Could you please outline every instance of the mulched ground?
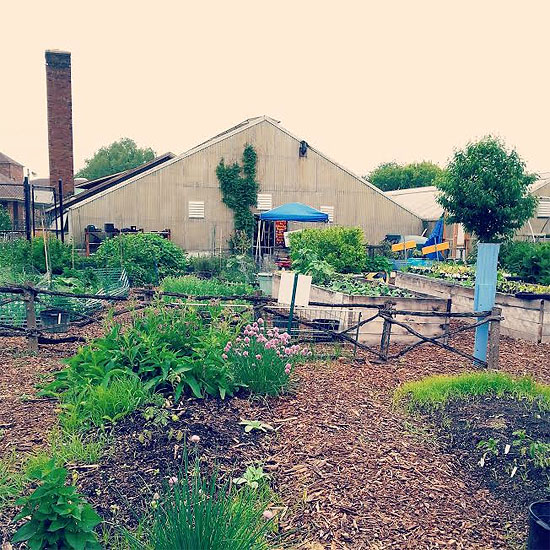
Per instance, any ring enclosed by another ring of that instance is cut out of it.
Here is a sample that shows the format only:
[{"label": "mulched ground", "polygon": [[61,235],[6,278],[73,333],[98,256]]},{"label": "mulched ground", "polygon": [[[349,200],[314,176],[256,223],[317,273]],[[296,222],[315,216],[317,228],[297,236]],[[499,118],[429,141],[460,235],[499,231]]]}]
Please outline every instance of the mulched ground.
[{"label": "mulched ground", "polygon": [[[229,400],[190,401],[175,412],[181,416],[156,432],[147,445],[139,442],[139,435],[146,428],[142,415],[134,415],[114,428],[114,454],[105,458],[100,468],[83,469],[79,473],[81,487],[106,516],[122,513],[111,506],[136,508],[145,504],[176,464],[173,439],[168,438],[170,427],[188,434],[198,433],[207,461],[219,460],[222,468],[240,471],[254,459],[262,460],[286,509],[281,515],[281,531],[287,535],[285,546],[313,550],[432,548],[477,549],[520,548],[525,539],[526,517],[465,466],[460,454],[435,436],[422,419],[409,417],[392,406],[392,395],[399,383],[437,373],[456,373],[472,368],[466,360],[432,346],[421,347],[397,361],[379,366],[362,357],[356,362],[346,359],[301,366],[298,371],[299,385],[297,394],[265,401]],[[59,367],[59,358],[70,350],[48,351],[39,360],[16,356],[13,350],[0,353],[0,417],[7,425],[2,445],[24,449],[28,440],[40,445],[53,418],[54,403],[20,401],[21,392],[31,394],[37,371],[43,373]],[[504,338],[501,344],[501,369],[516,374],[530,373],[540,381],[550,382],[549,345],[537,345]],[[277,432],[246,437],[238,423],[241,418],[258,419],[276,426]],[[472,337],[462,338],[460,348],[472,350]]]}]

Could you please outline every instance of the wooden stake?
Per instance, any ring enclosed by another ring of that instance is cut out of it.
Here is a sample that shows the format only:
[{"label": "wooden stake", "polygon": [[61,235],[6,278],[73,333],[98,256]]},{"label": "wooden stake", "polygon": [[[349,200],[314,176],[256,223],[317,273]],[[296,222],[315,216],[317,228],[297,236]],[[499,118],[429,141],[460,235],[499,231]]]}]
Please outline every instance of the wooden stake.
[{"label": "wooden stake", "polygon": [[38,340],[35,302],[36,290],[29,284],[25,285],[23,294],[24,296],[26,312],[26,327],[28,331],[28,350],[32,353],[38,353]]},{"label": "wooden stake", "polygon": [[495,317],[497,319],[489,321],[489,332],[487,350],[487,367],[491,369],[498,369],[499,363],[499,351],[500,329],[500,325],[501,307],[494,307],[491,313],[491,317]]}]

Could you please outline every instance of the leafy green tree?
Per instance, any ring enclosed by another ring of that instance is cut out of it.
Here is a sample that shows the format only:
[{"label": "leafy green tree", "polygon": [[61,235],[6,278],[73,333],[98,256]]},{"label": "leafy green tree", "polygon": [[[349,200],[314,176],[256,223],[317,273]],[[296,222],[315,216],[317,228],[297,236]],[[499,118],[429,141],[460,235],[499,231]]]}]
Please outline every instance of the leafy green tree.
[{"label": "leafy green tree", "polygon": [[437,165],[427,161],[402,165],[394,162],[383,163],[365,177],[368,181],[379,188],[383,191],[388,191],[428,186],[434,185],[436,180],[443,174],[443,170]]},{"label": "leafy green tree", "polygon": [[85,166],[75,175],[91,180],[123,171],[134,168],[144,163],[152,160],[155,156],[155,152],[150,148],[139,148],[133,139],[127,138],[121,138],[121,139],[101,148],[90,158],[85,160]]},{"label": "leafy green tree", "polygon": [[537,205],[537,198],[529,192],[529,185],[535,181],[537,176],[526,172],[525,164],[514,149],[509,152],[501,140],[488,136],[477,142],[469,143],[465,149],[456,151],[443,176],[437,183],[441,193],[437,200],[447,214],[448,221],[452,223],[461,223],[467,231],[476,235],[480,242],[500,242],[509,238],[533,215]]},{"label": "leafy green tree", "polygon": [[12,222],[8,212],[4,207],[0,206],[0,231],[7,231],[12,229]]}]

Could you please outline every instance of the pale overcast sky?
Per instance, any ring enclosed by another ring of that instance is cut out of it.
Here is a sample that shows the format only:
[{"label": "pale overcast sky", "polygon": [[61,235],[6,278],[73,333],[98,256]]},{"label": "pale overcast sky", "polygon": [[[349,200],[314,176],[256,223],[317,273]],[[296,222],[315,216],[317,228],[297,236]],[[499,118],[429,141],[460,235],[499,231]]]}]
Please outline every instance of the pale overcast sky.
[{"label": "pale overcast sky", "polygon": [[443,166],[456,147],[490,132],[515,147],[533,171],[550,171],[550,94],[549,49],[550,2],[546,0],[433,0],[376,1],[236,0],[214,1],[42,1],[6,1],[2,4],[0,114],[0,150],[45,177],[48,170],[44,49],[60,49],[72,51],[75,171],[100,147],[125,135],[160,152],[179,153],[246,118],[266,114],[280,120],[286,128],[355,172],[363,175],[381,162],[433,160]]}]

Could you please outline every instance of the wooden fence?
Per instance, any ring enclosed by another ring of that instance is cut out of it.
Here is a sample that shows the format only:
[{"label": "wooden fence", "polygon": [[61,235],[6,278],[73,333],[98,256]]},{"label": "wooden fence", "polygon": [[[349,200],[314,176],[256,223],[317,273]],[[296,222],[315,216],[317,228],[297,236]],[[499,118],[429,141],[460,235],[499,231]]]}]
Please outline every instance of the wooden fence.
[{"label": "wooden fence", "polygon": [[[498,307],[489,312],[446,312],[448,319],[471,320],[475,321],[452,329],[448,327],[439,334],[425,335],[417,331],[415,322],[407,323],[396,318],[400,316],[414,317],[441,317],[441,312],[423,310],[419,311],[397,309],[391,299],[380,305],[369,303],[338,304],[315,301],[311,301],[309,305],[336,309],[340,308],[372,310],[372,314],[341,331],[333,330],[317,322],[302,318],[298,309],[291,315],[288,309],[277,307],[275,298],[260,295],[206,296],[199,296],[170,292],[164,292],[154,289],[135,289],[138,302],[115,312],[114,316],[145,308],[153,303],[155,299],[166,297],[184,299],[199,303],[210,302],[218,303],[239,301],[248,303],[253,310],[256,318],[268,315],[275,319],[282,319],[295,326],[307,327],[324,336],[326,340],[348,343],[375,356],[377,360],[385,362],[400,357],[423,344],[431,344],[470,360],[475,364],[492,368],[498,368],[501,311]],[[85,299],[90,298],[112,303],[131,302],[136,300],[130,297],[89,294],[76,294],[38,288],[28,285],[0,287],[0,294],[12,294],[25,302],[26,326],[22,327],[8,324],[0,324],[0,336],[21,336],[27,338],[29,351],[37,353],[39,344],[56,344],[70,342],[87,341],[82,336],[50,337],[47,330],[38,326],[35,306],[40,294],[54,296]],[[488,323],[490,327],[487,361],[483,361],[449,343],[450,337]],[[359,330],[362,326],[382,320],[379,346],[375,347],[359,341]],[[397,327],[416,337],[418,341],[406,346],[401,346],[395,353],[390,353],[390,347],[393,327]],[[101,320],[98,316],[94,317],[79,314],[81,319],[74,324],[81,327]],[[298,338],[299,330],[292,330]]]}]

